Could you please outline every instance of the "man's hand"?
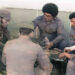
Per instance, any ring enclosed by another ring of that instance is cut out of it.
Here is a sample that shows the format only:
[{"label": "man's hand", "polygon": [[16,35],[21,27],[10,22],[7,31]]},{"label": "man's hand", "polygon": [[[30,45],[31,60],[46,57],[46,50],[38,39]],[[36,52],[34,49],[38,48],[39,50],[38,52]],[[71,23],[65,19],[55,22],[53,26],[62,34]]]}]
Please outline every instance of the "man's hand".
[{"label": "man's hand", "polygon": [[62,52],[59,56],[59,58],[64,58],[66,55],[65,51],[63,54]]},{"label": "man's hand", "polygon": [[53,46],[53,42],[49,42],[45,44],[47,46],[45,46],[47,49],[52,47]]},{"label": "man's hand", "polygon": [[71,59],[74,55],[73,54],[69,54],[69,53],[64,52],[60,54],[59,57],[60,58],[64,58],[65,57],[69,59]]},{"label": "man's hand", "polygon": [[72,51],[69,47],[65,47],[67,48],[64,48],[64,52],[68,52]]},{"label": "man's hand", "polygon": [[45,48],[48,49],[52,47],[53,46],[53,42],[50,42],[48,38],[46,36],[43,41],[44,41],[45,45]]}]

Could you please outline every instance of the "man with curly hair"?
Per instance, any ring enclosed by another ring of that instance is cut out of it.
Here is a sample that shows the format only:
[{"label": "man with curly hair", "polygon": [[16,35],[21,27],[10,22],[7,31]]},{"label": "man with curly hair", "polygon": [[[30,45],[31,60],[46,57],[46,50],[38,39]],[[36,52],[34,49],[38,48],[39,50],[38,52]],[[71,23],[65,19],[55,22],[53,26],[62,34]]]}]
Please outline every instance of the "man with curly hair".
[{"label": "man with curly hair", "polygon": [[64,39],[65,35],[64,37],[64,30],[65,32],[64,26],[61,20],[57,17],[58,13],[58,9],[57,5],[52,3],[47,3],[49,4],[45,4],[42,9],[43,15],[36,18],[36,20],[35,18],[33,22],[34,26],[34,29],[35,37],[41,41],[43,41],[44,38],[45,40],[44,39],[45,43],[44,46],[47,48],[56,48],[63,49],[66,43],[66,41],[62,46],[61,43]]}]

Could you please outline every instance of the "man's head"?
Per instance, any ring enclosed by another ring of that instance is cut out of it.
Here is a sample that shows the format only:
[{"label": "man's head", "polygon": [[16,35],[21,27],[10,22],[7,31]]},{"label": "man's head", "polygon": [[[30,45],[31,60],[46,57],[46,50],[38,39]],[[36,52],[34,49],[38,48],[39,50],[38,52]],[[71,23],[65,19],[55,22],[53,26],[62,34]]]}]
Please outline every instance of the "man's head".
[{"label": "man's head", "polygon": [[23,35],[29,35],[33,30],[28,28],[22,27],[19,29],[20,34]]},{"label": "man's head", "polygon": [[69,16],[69,17],[71,24],[72,27],[75,27],[75,12],[72,12]]},{"label": "man's head", "polygon": [[45,19],[48,21],[53,20],[58,14],[58,9],[57,5],[56,5],[52,3],[48,3],[44,5],[42,9],[42,11],[44,14]]},{"label": "man's head", "polygon": [[10,14],[11,13],[5,10],[0,10],[0,20],[2,27],[7,27],[7,25],[8,25],[11,18]]}]

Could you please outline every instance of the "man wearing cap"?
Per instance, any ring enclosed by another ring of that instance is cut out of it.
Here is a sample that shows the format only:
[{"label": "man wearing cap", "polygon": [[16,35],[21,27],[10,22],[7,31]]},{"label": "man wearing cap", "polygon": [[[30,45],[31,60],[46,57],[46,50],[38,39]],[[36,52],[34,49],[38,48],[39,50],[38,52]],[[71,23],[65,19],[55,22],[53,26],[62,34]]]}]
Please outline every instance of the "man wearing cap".
[{"label": "man wearing cap", "polygon": [[[47,56],[43,51],[41,47],[37,44],[33,43],[30,38],[30,34],[32,31],[32,29],[26,28],[22,27],[24,28],[20,28],[20,34],[19,38],[9,41],[5,44],[3,52],[2,60],[5,65],[5,61],[6,61],[6,65],[7,75],[35,75],[34,69],[34,65],[36,61],[39,63],[40,67],[43,71],[44,74],[42,75],[50,75],[49,72],[50,65],[49,64],[49,60]],[[41,75],[43,74],[38,74]]]}]

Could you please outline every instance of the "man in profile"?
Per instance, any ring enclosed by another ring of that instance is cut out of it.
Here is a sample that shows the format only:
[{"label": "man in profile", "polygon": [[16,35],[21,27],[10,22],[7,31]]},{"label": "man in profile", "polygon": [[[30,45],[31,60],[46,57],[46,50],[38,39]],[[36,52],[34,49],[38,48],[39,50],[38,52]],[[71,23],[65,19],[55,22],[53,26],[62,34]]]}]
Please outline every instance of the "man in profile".
[{"label": "man in profile", "polygon": [[[69,45],[68,46],[64,48],[64,52],[60,54],[59,58],[60,57],[67,57],[69,60],[67,65],[66,74],[67,75],[75,75],[75,12],[72,12],[69,16],[70,21],[71,25],[70,38]],[[68,53],[67,54],[67,52],[68,52]]]},{"label": "man in profile", "polygon": [[48,73],[50,65],[49,67],[49,59],[48,58],[43,51],[41,47],[37,44],[33,43],[30,39],[30,35],[29,35],[32,31],[32,29],[24,28],[25,27],[19,29],[20,33],[20,34],[19,38],[9,41],[5,44],[3,52],[2,60],[4,64],[6,64],[7,75],[35,75],[34,69],[34,65],[36,61],[39,63],[40,67],[44,72],[44,74],[42,75],[50,75]]},{"label": "man in profile", "polygon": [[0,10],[0,71],[1,73],[4,68],[5,70],[5,68],[1,61],[2,56],[2,52],[4,45],[10,38],[9,32],[8,29],[8,25],[11,19],[11,15],[9,11],[5,10]]}]

